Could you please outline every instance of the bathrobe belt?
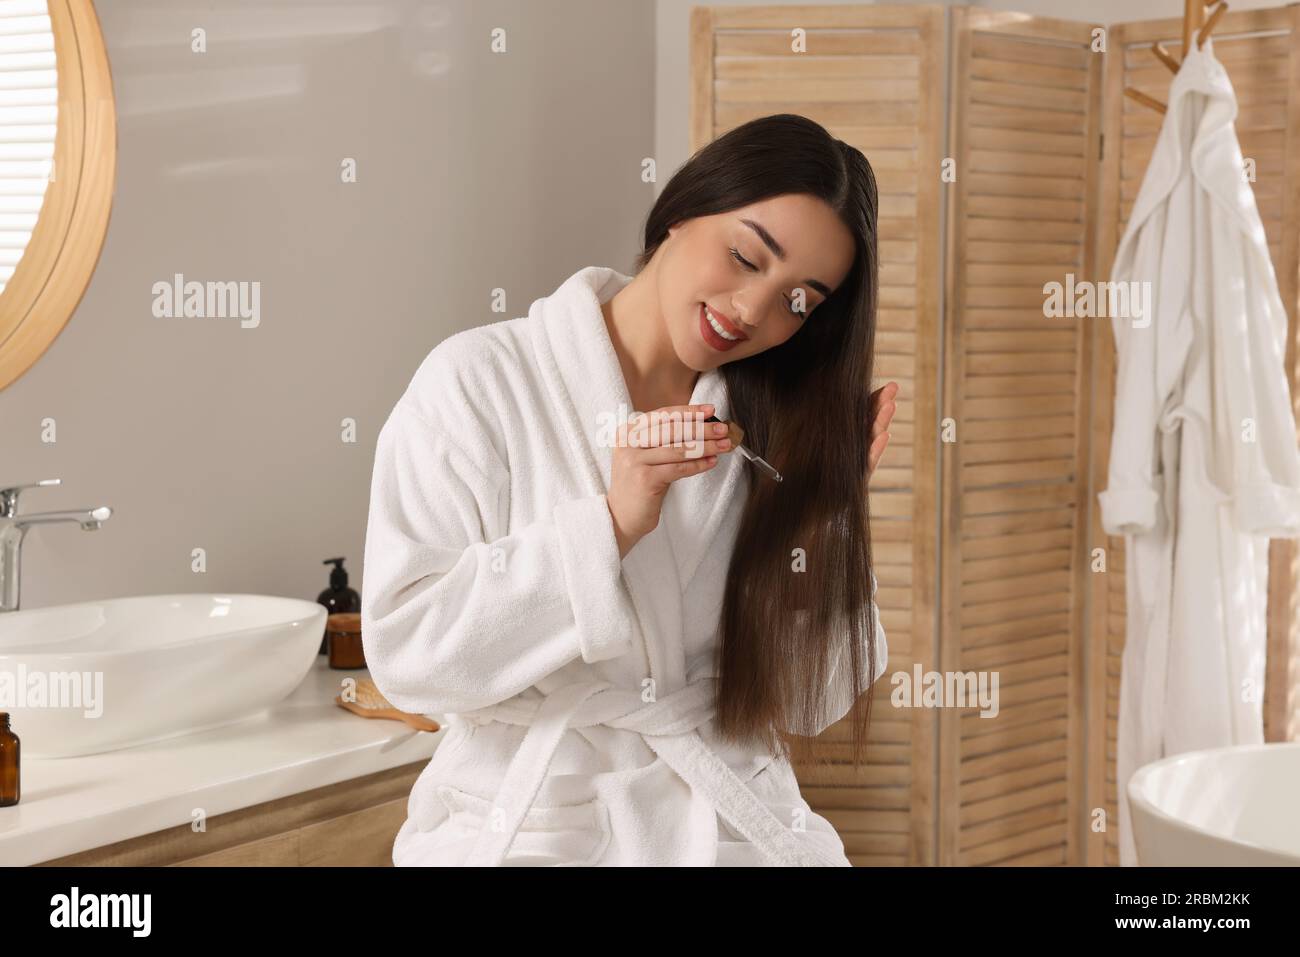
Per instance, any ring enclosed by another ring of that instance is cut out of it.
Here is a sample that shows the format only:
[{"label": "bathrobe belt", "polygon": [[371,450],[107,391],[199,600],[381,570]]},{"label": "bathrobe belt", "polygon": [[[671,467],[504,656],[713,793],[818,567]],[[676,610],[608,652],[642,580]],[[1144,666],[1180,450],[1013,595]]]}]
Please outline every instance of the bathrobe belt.
[{"label": "bathrobe belt", "polygon": [[696,681],[675,692],[647,704],[637,691],[616,688],[608,682],[581,682],[561,687],[540,701],[514,698],[465,714],[478,720],[493,720],[530,727],[508,767],[493,806],[503,816],[488,815],[466,862],[468,866],[501,866],[528,810],[537,797],[562,736],[570,729],[601,725],[638,732],[653,751],[694,789],[707,796],[725,819],[767,856],[773,866],[844,866],[844,859],[827,860],[808,842],[800,840],[724,761],[707,746],[697,730],[714,715],[716,677]]}]

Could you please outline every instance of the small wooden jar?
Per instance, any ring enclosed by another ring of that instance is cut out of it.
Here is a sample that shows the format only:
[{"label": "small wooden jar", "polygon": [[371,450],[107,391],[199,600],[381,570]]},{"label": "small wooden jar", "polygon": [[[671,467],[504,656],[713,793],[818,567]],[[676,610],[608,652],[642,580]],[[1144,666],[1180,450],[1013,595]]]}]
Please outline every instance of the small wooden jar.
[{"label": "small wooden jar", "polygon": [[366,667],[364,656],[361,627],[361,614],[353,612],[341,612],[328,615],[325,636],[328,642],[330,667],[336,669],[361,669]]}]

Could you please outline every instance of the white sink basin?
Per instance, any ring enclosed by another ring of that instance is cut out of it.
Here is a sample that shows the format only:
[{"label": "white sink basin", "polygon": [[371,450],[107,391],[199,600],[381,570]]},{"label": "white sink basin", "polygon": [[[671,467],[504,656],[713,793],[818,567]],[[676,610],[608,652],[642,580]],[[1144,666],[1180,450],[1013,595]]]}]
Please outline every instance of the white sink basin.
[{"label": "white sink basin", "polygon": [[[328,614],[323,605],[305,600],[249,594],[177,594],[121,598],[0,614],[0,711],[11,711],[11,730],[20,738],[23,757],[60,757],[104,752],[185,734],[252,717],[282,700],[302,681],[316,658]],[[34,695],[44,687],[44,702]]]},{"label": "white sink basin", "polygon": [[1205,750],[1181,754],[1145,765],[1131,776],[1128,791],[1138,864],[1144,866],[1300,866],[1300,741]]}]

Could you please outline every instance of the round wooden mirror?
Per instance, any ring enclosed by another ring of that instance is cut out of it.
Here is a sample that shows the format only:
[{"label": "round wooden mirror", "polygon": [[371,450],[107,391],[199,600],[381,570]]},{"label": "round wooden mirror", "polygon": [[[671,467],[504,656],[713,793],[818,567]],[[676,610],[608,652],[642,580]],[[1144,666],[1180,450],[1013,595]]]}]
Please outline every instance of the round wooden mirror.
[{"label": "round wooden mirror", "polygon": [[67,323],[86,289],[102,248],[112,202],[116,153],[116,117],[108,58],[92,0],[0,0],[0,389],[7,387],[35,363]]}]

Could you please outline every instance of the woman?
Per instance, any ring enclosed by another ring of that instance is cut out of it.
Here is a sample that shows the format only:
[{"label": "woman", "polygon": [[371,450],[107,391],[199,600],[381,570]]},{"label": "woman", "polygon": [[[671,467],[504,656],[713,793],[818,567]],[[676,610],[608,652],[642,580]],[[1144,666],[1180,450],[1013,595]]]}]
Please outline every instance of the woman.
[{"label": "woman", "polygon": [[[373,680],[396,708],[446,717],[449,731],[412,791],[392,859],[406,864],[849,865],[839,836],[801,797],[790,761],[791,748],[843,717],[882,671],[888,654],[873,599],[865,483],[887,443],[896,383],[869,396],[877,282],[875,180],[865,157],[806,118],[785,114],[749,122],[700,150],[669,182],[649,216],[635,276],[588,266],[531,306],[528,316],[453,334],[427,356],[377,438],[362,601],[364,648]],[[783,473],[779,484],[737,455],[704,418],[710,413],[745,429],[743,443]],[[860,710],[853,727],[856,756],[868,721]]]}]

